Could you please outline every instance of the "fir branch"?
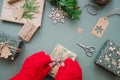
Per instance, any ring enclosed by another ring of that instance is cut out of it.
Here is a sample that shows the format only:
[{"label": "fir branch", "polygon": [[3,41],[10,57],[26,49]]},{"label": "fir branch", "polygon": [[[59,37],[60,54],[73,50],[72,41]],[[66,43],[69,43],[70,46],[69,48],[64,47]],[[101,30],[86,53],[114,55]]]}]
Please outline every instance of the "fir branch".
[{"label": "fir branch", "polygon": [[71,19],[71,20],[75,20],[79,19],[80,13],[81,15],[81,10],[79,6],[78,8],[77,1],[75,0],[50,0],[48,1],[52,4],[50,5],[61,7],[67,14]]},{"label": "fir branch", "polygon": [[34,14],[34,13],[38,12],[39,6],[37,2],[36,4],[36,0],[25,0],[25,2],[23,6],[23,8],[25,11],[23,17],[27,19],[33,19],[34,17],[33,18]]}]

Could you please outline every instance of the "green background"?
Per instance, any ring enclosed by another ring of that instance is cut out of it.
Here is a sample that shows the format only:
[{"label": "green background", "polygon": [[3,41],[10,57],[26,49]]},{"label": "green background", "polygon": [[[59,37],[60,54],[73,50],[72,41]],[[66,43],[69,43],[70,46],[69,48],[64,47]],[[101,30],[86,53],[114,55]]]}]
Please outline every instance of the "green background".
[{"label": "green background", "polygon": [[[77,61],[78,60],[82,68],[83,72],[83,80],[115,80],[115,78],[116,76],[104,69],[94,64],[95,59],[100,49],[103,44],[107,39],[111,39],[116,42],[120,45],[120,16],[116,15],[109,18],[109,25],[104,34],[102,37],[103,38],[98,38],[95,36],[91,34],[92,29],[96,23],[99,17],[105,16],[108,13],[112,10],[116,8],[120,8],[120,0],[111,0],[113,1],[103,8],[102,9],[98,15],[94,16],[87,13],[86,9],[84,9],[80,17],[80,20],[78,21],[73,22],[71,21],[67,18],[65,18],[65,23],[59,23],[55,25],[54,25],[52,20],[48,18],[48,16],[51,12],[51,10],[52,6],[50,5],[48,1],[45,1],[45,5],[43,19],[42,26],[36,33],[30,42],[25,44],[22,49],[22,51],[20,55],[14,62],[10,62],[5,60],[0,60],[0,80],[7,80],[14,75],[20,70],[22,64],[26,57],[27,57],[35,52],[44,50],[46,53],[50,54],[52,51],[55,45],[59,43],[60,44],[74,52],[78,55]],[[23,25],[8,22],[4,22],[0,20],[0,31],[6,32],[7,33],[11,35],[17,35],[22,26]],[[79,42],[87,46],[93,46],[96,48],[96,52],[95,52],[93,57],[87,57],[85,54],[84,50],[76,45],[77,42]],[[85,30],[84,31],[82,34],[78,34],[75,30],[79,27],[81,27]],[[88,0],[78,0],[80,6],[83,7]],[[3,0],[0,0],[0,11],[2,8],[2,4]],[[45,80],[50,80],[49,78]]]}]

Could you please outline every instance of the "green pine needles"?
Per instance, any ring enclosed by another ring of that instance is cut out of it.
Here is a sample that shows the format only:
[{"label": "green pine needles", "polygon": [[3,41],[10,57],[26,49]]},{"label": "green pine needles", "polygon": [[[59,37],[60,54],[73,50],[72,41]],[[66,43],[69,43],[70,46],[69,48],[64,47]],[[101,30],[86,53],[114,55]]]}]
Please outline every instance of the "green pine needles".
[{"label": "green pine needles", "polygon": [[72,20],[78,20],[82,11],[81,10],[79,6],[78,8],[77,1],[75,0],[50,0],[48,1],[52,4],[50,5],[61,7],[67,14],[71,19]]},{"label": "green pine needles", "polygon": [[38,4],[36,1],[37,0],[25,0],[25,2],[23,6],[22,6],[25,11],[23,17],[27,19],[33,19],[34,17],[34,13],[38,12],[39,5]]}]

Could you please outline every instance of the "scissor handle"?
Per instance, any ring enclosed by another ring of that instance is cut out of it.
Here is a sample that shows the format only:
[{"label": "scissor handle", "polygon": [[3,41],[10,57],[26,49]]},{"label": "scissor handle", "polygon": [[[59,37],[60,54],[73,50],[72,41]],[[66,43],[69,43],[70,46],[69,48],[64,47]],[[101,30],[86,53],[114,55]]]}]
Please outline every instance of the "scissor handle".
[{"label": "scissor handle", "polygon": [[92,53],[96,52],[95,51],[95,47],[91,47],[93,46],[89,47],[88,46],[88,51]]},{"label": "scissor handle", "polygon": [[86,50],[86,54],[88,57],[92,57],[94,52],[95,52],[95,47],[88,47]]},{"label": "scissor handle", "polygon": [[86,54],[88,57],[92,57],[93,55],[94,54],[90,52],[86,52]]}]

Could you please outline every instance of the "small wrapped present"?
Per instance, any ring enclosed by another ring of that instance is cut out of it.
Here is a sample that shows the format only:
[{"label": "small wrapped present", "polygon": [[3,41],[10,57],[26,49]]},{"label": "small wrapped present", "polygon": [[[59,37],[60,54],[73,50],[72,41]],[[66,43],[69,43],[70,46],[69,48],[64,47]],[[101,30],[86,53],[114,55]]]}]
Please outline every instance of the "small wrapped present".
[{"label": "small wrapped present", "polygon": [[[53,50],[51,54],[51,56],[53,59],[54,61],[55,59],[56,64],[51,70],[49,74],[51,76],[54,78],[60,66],[64,66],[64,65],[63,61],[67,58],[72,58],[70,59],[75,60],[77,57],[77,55],[71,51],[63,47],[62,45],[58,44],[57,44]],[[53,62],[53,64],[54,64],[54,63]]]},{"label": "small wrapped present", "polygon": [[0,32],[0,58],[10,59],[13,60],[20,54],[21,48],[23,44],[23,43],[18,37],[14,37],[2,32]]},{"label": "small wrapped present", "polygon": [[119,77],[120,77],[120,46],[116,44],[116,43],[111,40],[107,40],[104,44],[97,57],[95,63],[103,67],[113,73]]}]

